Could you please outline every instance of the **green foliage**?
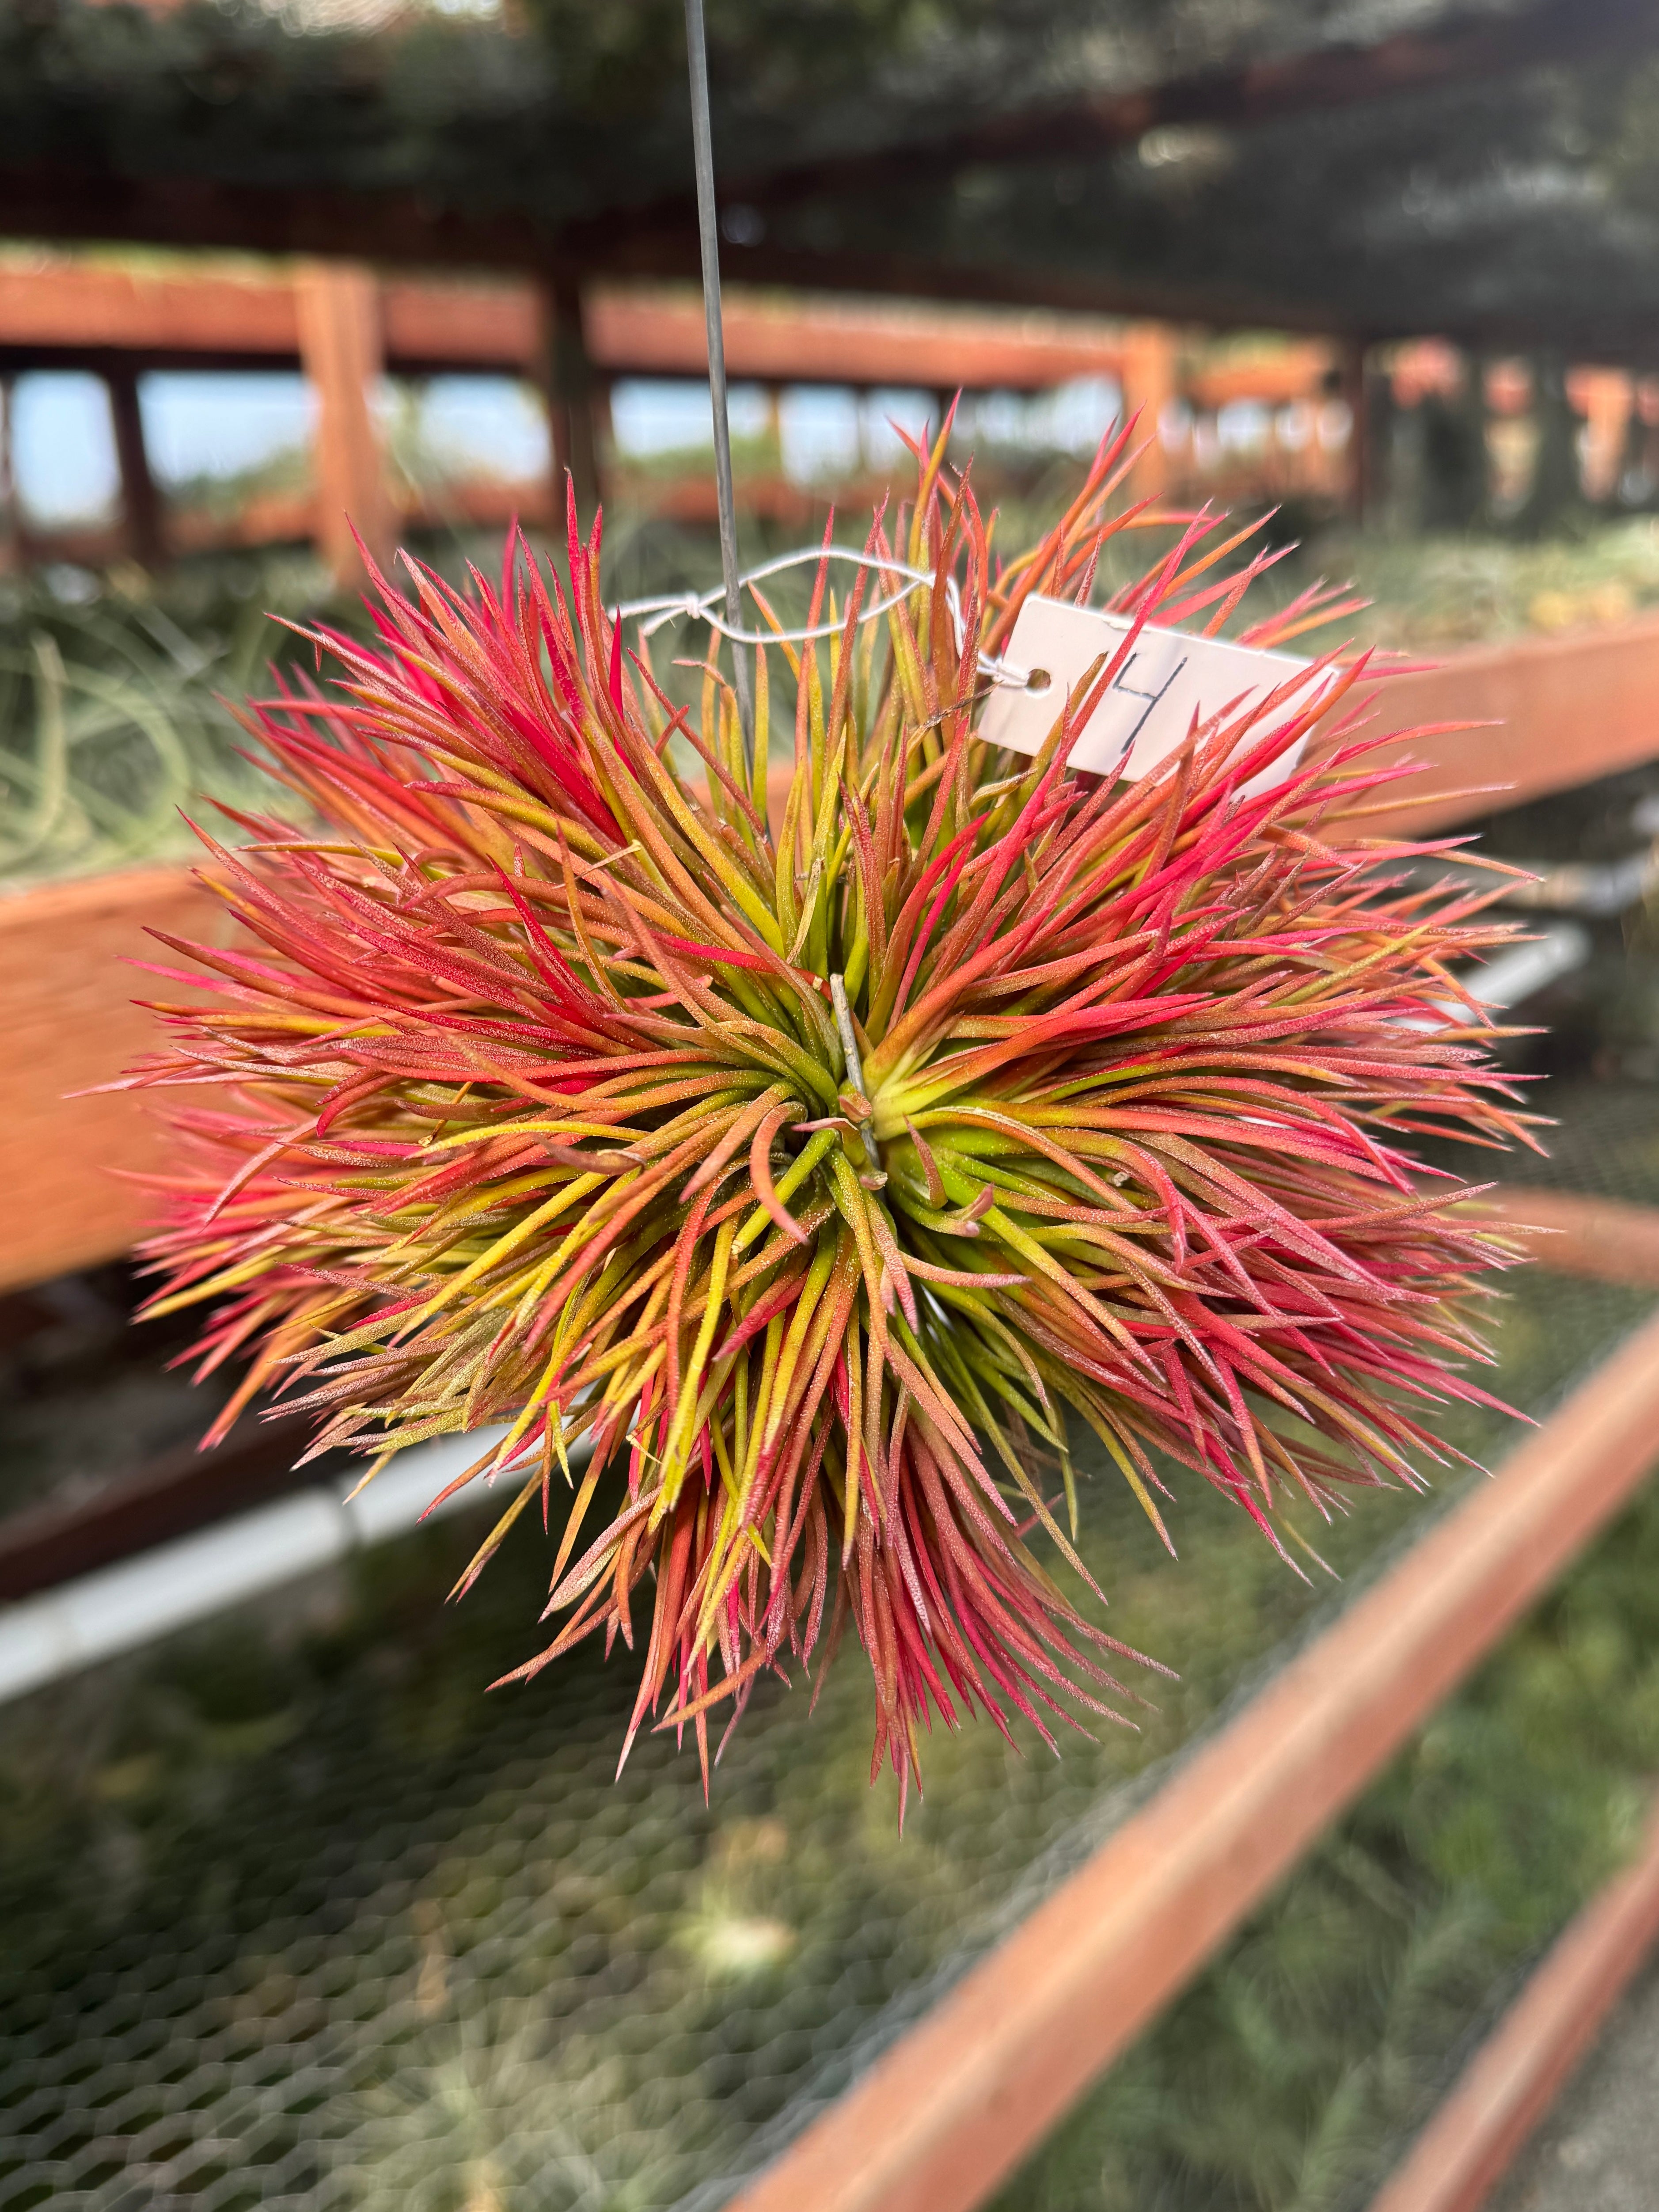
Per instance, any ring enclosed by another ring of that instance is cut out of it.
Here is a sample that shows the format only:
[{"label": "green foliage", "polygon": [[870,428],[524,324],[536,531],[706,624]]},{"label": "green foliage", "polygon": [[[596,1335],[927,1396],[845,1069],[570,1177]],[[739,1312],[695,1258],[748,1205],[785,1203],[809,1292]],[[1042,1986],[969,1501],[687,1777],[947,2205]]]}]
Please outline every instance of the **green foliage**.
[{"label": "green foliage", "polygon": [[1659,519],[1644,516],[1584,526],[1542,543],[1520,544],[1494,535],[1400,536],[1336,529],[1319,534],[1285,565],[1280,591],[1320,571],[1350,576],[1370,604],[1352,626],[1361,641],[1438,655],[1464,645],[1616,626],[1659,605]]}]

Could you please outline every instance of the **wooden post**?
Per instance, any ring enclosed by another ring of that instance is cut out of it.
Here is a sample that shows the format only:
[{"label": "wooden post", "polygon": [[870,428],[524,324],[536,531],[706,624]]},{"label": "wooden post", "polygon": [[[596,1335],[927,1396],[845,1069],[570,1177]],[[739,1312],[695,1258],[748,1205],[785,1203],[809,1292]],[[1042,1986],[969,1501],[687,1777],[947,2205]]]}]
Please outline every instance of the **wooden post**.
[{"label": "wooden post", "polygon": [[1169,459],[1159,434],[1160,417],[1164,405],[1177,396],[1176,335],[1170,326],[1158,323],[1133,325],[1126,336],[1122,358],[1122,397],[1126,417],[1139,416],[1135,441],[1142,448],[1128,489],[1135,498],[1162,495],[1170,483]]},{"label": "wooden post", "polygon": [[1351,426],[1347,449],[1345,508],[1353,522],[1362,522],[1371,502],[1373,465],[1370,397],[1367,382],[1366,348],[1363,340],[1351,337],[1341,348],[1340,392],[1350,411]]},{"label": "wooden post", "polygon": [[395,518],[371,410],[370,387],[382,372],[383,357],[378,289],[373,272],[357,264],[330,262],[305,264],[295,280],[295,300],[302,363],[317,396],[315,541],[319,556],[343,586],[362,582],[365,571],[352,532],[354,526],[371,556],[384,568],[395,551]]},{"label": "wooden post", "polygon": [[1605,507],[1616,501],[1623,470],[1628,431],[1634,410],[1634,380],[1625,371],[1590,368],[1574,372],[1573,380],[1588,426],[1583,476],[1585,494],[1593,504]]},{"label": "wooden post", "polygon": [[594,416],[594,380],[585,337],[580,286],[574,276],[558,270],[545,277],[543,286],[543,380],[550,422],[553,472],[553,507],[556,529],[563,524],[566,476],[574,484],[579,513],[586,524],[590,521],[601,494]]},{"label": "wooden post", "polygon": [[17,510],[13,454],[14,386],[11,378],[0,376],[0,574],[9,574],[22,565],[20,520]]},{"label": "wooden post", "polygon": [[163,564],[166,553],[161,504],[149,466],[144,437],[137,374],[130,364],[117,362],[102,371],[108,395],[120,479],[125,549],[128,557],[152,571]]}]

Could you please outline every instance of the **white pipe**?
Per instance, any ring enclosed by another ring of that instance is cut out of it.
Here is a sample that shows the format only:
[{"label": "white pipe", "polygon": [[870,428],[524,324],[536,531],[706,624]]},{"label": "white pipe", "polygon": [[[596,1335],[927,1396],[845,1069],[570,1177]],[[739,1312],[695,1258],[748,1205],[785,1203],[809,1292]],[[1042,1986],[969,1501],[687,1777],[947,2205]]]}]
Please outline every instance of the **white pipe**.
[{"label": "white pipe", "polygon": [[[1551,925],[1534,939],[1506,948],[1485,965],[1466,970],[1459,978],[1475,1003],[1500,1012],[1512,1007],[1587,963],[1593,948],[1589,933],[1577,922],[1564,921]],[[1433,1032],[1443,1026],[1440,1016],[1400,1017],[1399,1026],[1422,1032]],[[1467,1010],[1459,1000],[1439,1000],[1440,1014],[1453,1025],[1463,1021]]]},{"label": "white pipe", "polygon": [[[202,1620],[418,1524],[440,1491],[485,1450],[496,1431],[469,1433],[413,1449],[402,1455],[356,1497],[349,1499],[320,1485],[0,1608],[0,1702],[4,1702]],[[471,1485],[434,1510],[434,1517],[480,1501],[480,1492]]]},{"label": "white pipe", "polygon": [[1513,1007],[1585,963],[1593,948],[1589,933],[1577,922],[1565,921],[1552,925],[1533,939],[1506,948],[1486,964],[1462,978],[1473,998],[1480,1004],[1499,1010]]}]

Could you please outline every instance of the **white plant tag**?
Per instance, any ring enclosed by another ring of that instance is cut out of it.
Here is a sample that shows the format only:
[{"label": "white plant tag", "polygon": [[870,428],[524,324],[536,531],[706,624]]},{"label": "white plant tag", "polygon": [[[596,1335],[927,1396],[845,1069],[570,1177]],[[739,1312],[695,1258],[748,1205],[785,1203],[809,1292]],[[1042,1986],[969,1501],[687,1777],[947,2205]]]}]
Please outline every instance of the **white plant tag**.
[{"label": "white plant tag", "polygon": [[[1334,674],[1288,653],[1259,649],[1146,624],[1101,703],[1075,737],[1068,766],[1138,781],[1184,743],[1194,723],[1279,688],[1304,671],[1318,690],[1327,689]],[[1034,756],[1053,729],[1066,696],[1101,654],[1114,655],[1133,625],[1131,618],[1034,595],[1024,604],[1004,652],[1008,663],[1031,672],[1027,686],[996,684],[983,708],[978,734],[989,742]],[[1304,746],[1300,741],[1245,787],[1251,792],[1279,783],[1294,769]],[[1297,712],[1318,694],[1311,690],[1305,699],[1288,699],[1283,713]]]}]

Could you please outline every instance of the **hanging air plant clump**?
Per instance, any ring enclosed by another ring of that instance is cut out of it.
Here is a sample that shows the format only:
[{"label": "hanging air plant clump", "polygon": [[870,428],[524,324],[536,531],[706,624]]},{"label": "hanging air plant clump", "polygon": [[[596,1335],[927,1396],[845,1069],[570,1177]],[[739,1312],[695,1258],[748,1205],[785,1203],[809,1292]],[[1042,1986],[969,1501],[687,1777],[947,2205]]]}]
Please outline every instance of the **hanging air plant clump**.
[{"label": "hanging air plant clump", "polygon": [[[209,1304],[204,1364],[252,1353],[237,1404],[269,1385],[317,1417],[317,1444],[381,1455],[464,1429],[494,1431],[468,1481],[495,1484],[506,1506],[466,1584],[522,1514],[549,1529],[552,1638],[525,1675],[597,1632],[627,1642],[641,1670],[635,1724],[705,1727],[768,1670],[825,1665],[850,1624],[875,1677],[875,1755],[908,1780],[929,1719],[1109,1711],[1122,1649],[1049,1576],[1043,1549],[1083,1576],[1071,1439],[1086,1430],[1150,1515],[1180,1468],[1218,1486],[1273,1540],[1279,1505],[1412,1476],[1446,1400],[1480,1400],[1469,1298],[1495,1250],[1410,1168],[1399,1140],[1427,1131],[1502,1139],[1516,1123],[1448,966],[1496,939],[1467,891],[1414,889],[1389,865],[1412,848],[1357,842],[1340,816],[1378,781],[1337,675],[1320,759],[1274,780],[1310,719],[1274,700],[1200,725],[1159,771],[1133,785],[1070,774],[1066,750],[1113,671],[1103,666],[1035,759],[994,752],[976,737],[980,655],[1000,650],[1029,592],[1088,601],[1105,539],[1141,519],[1106,510],[1126,462],[1120,438],[1048,540],[999,569],[969,491],[927,453],[901,552],[934,580],[861,579],[830,642],[757,655],[753,769],[731,693],[710,665],[698,716],[676,712],[599,599],[599,542],[570,532],[568,594],[515,547],[501,590],[459,594],[417,569],[412,600],[386,589],[378,650],[324,634],[340,680],[264,706],[252,725],[314,829],[237,814],[243,848],[213,846],[205,877],[246,932],[235,951],[179,946],[215,1001],[166,1008],[173,1042],[130,1079],[184,1090],[181,1157],[149,1256],[167,1279],[155,1310]],[[1218,627],[1266,556],[1232,574],[1202,517],[1114,606],[1134,619]],[[1314,593],[1245,639],[1280,641],[1330,608]],[[765,763],[793,754],[780,826],[769,826]],[[880,625],[859,622],[866,586],[901,595]]]}]

